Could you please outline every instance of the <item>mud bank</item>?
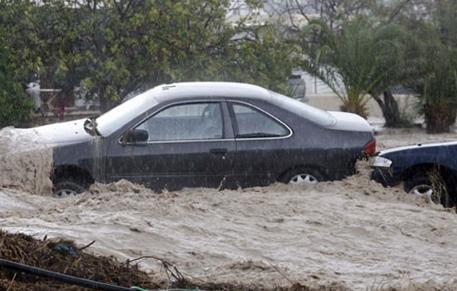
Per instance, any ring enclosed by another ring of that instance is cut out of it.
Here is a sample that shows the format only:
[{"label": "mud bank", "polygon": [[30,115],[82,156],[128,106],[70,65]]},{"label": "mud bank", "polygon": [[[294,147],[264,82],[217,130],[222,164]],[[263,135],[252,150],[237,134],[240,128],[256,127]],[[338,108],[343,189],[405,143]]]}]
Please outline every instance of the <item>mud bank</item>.
[{"label": "mud bank", "polygon": [[[76,240],[83,245],[95,240],[89,251],[103,255],[113,255],[121,260],[150,256],[160,257],[176,265],[183,274],[198,281],[270,288],[300,283],[306,286],[325,286],[353,290],[382,289],[392,287],[407,290],[440,290],[457,286],[454,281],[457,264],[457,215],[451,211],[405,194],[400,188],[387,189],[368,179],[368,165],[361,163],[359,174],[342,181],[323,183],[307,188],[294,187],[280,184],[239,190],[187,189],[177,192],[156,193],[137,185],[124,181],[109,185],[94,185],[89,192],[76,197],[61,199],[32,195],[17,190],[5,189],[0,191],[0,228],[9,232],[27,233],[41,238],[45,235]],[[378,135],[380,146],[402,145],[402,135]],[[163,267],[155,260],[141,259],[140,264],[144,269],[163,275]],[[415,139],[404,138],[409,143],[423,142],[428,136],[415,135]],[[443,136],[433,136],[435,141],[443,141]],[[456,138],[449,134],[448,139]]]},{"label": "mud bank", "polygon": [[4,187],[18,189],[30,193],[40,195],[49,195],[52,191],[52,183],[49,177],[52,166],[52,149],[48,146],[40,135],[32,129],[23,129],[5,128],[0,130],[0,187]]}]

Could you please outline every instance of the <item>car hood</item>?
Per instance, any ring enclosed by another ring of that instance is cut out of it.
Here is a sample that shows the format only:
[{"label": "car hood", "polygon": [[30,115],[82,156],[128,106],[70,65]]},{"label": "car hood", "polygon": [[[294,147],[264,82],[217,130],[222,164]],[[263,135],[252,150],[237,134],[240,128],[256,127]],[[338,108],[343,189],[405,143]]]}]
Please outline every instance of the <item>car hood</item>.
[{"label": "car hood", "polygon": [[337,130],[351,131],[373,132],[373,129],[366,120],[357,114],[342,112],[332,111],[327,112],[333,117],[335,121],[329,128]]},{"label": "car hood", "polygon": [[457,142],[444,142],[442,143],[437,143],[419,144],[407,146],[397,147],[380,151],[378,155],[381,156],[395,153],[397,152],[414,150],[427,149],[437,147],[457,146]]},{"label": "car hood", "polygon": [[86,119],[80,119],[76,120],[67,122],[57,123],[47,125],[33,128],[34,131],[39,134],[45,143],[52,145],[62,145],[78,143],[88,141],[94,138],[84,130],[84,123]]}]

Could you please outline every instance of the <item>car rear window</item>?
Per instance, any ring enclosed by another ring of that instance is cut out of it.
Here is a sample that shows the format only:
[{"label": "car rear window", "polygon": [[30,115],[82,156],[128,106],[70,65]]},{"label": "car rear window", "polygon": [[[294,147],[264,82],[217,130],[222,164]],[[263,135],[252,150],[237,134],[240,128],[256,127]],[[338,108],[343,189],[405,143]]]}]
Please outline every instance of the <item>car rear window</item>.
[{"label": "car rear window", "polygon": [[284,109],[292,112],[307,119],[312,122],[322,126],[327,127],[334,125],[336,121],[328,112],[311,106],[297,100],[280,94],[269,90],[271,97],[271,102],[276,105]]},{"label": "car rear window", "polygon": [[235,116],[236,124],[236,138],[255,138],[278,137],[283,137],[289,135],[290,131],[282,124],[270,116],[258,110],[246,105],[234,103],[232,103],[233,111]]}]

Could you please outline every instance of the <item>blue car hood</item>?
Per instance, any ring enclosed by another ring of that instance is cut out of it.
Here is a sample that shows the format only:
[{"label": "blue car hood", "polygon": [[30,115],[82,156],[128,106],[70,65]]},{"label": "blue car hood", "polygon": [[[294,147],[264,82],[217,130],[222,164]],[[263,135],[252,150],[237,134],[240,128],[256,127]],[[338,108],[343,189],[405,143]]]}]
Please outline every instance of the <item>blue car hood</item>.
[{"label": "blue car hood", "polygon": [[39,134],[42,139],[46,144],[53,145],[64,145],[77,143],[89,141],[94,138],[85,131],[83,126],[86,119],[80,119],[76,120],[67,122],[57,123],[47,125],[33,128],[34,131]]}]

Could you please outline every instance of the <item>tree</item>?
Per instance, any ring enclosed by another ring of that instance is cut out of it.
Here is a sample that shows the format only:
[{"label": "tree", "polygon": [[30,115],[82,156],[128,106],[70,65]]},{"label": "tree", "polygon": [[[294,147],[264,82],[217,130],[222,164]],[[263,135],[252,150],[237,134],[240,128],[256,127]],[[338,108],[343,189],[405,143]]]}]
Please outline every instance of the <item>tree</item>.
[{"label": "tree", "polygon": [[370,10],[376,2],[376,0],[311,0],[308,5],[312,5],[316,11],[318,11],[320,19],[326,23],[332,30],[339,29],[343,23],[349,21],[352,17],[366,16],[370,11]]},{"label": "tree", "polygon": [[[4,44],[4,42],[0,42],[0,128],[6,126],[17,126],[24,122],[29,120],[32,107],[31,99],[26,97],[22,86],[14,78],[13,72],[16,70],[12,62],[8,48]],[[2,36],[0,34],[0,40],[2,40]]]},{"label": "tree", "polygon": [[421,67],[423,63],[420,56],[421,52],[419,41],[415,35],[411,33],[406,27],[400,24],[391,23],[386,25],[383,33],[390,35],[392,41],[383,51],[383,59],[378,68],[379,72],[385,72],[385,74],[376,86],[369,92],[371,97],[377,102],[383,114],[385,121],[384,127],[399,127],[410,126],[410,121],[401,115],[398,104],[392,93],[393,87],[398,87],[411,92],[408,85],[423,76],[423,70]]},{"label": "tree", "polygon": [[427,131],[431,133],[436,133],[449,132],[451,125],[455,123],[457,110],[457,50],[439,44],[433,46],[433,50],[428,52],[428,61],[426,65],[427,70],[427,74],[420,85],[420,112],[424,114]]},{"label": "tree", "polygon": [[298,61],[296,53],[297,49],[292,41],[283,35],[280,29],[273,25],[264,25],[264,26],[253,28],[249,37],[230,44],[234,51],[231,55],[230,62],[226,67],[229,68],[226,80],[254,83],[274,91],[289,95],[288,79],[294,67]]},{"label": "tree", "polygon": [[26,84],[37,77],[40,81],[43,88],[61,88],[65,96],[73,94],[74,87],[79,85],[81,78],[81,60],[85,42],[79,23],[82,15],[78,14],[79,11],[68,5],[63,1],[55,0],[48,0],[43,3],[37,3],[33,1],[22,0],[16,1],[5,1],[0,1],[0,23],[8,37],[5,41],[14,52],[14,61],[18,66],[16,72],[20,82]]},{"label": "tree", "polygon": [[272,0],[269,4],[269,10],[273,12],[274,16],[285,19],[280,15],[287,15],[289,25],[296,29],[300,29],[303,18],[308,22],[317,17],[323,22],[327,24],[332,30],[340,29],[342,23],[358,16],[365,16],[369,14],[373,5],[374,7],[379,0],[285,0],[276,2]]},{"label": "tree", "polygon": [[[104,100],[117,101],[129,93],[167,82],[204,80],[239,81],[252,82],[283,91],[291,70],[290,58],[286,55],[289,50],[272,36],[273,32],[268,25],[259,28],[245,25],[248,16],[233,23],[227,22],[227,15],[231,8],[231,2],[226,0],[212,1],[181,1],[141,2],[136,6],[132,1],[114,2],[114,6],[104,5],[103,9],[95,7],[81,9],[91,9],[88,13],[105,15],[102,22],[95,26],[103,28],[101,39],[94,39],[95,46],[90,51],[87,65],[95,70],[83,83],[97,96],[108,96]],[[257,1],[250,1],[249,5],[257,7]],[[247,38],[242,36],[253,36]]]},{"label": "tree", "polygon": [[184,73],[179,77],[183,80],[189,79],[207,81],[226,81],[250,83],[259,85],[269,89],[275,91],[285,94],[289,93],[288,82],[288,78],[296,62],[293,54],[295,50],[292,44],[280,34],[275,26],[267,24],[259,26],[252,26],[244,28],[238,35],[232,36],[222,48],[224,49],[206,60],[206,64],[193,71],[186,70],[186,76]]},{"label": "tree", "polygon": [[[99,99],[103,112],[131,93],[141,91],[159,84],[177,81],[207,80],[246,81],[260,84],[272,89],[279,89],[284,92],[291,66],[288,47],[277,38],[269,25],[255,26],[245,25],[250,19],[248,15],[235,22],[228,22],[227,18],[233,3],[227,0],[208,1],[198,0],[194,1],[92,0],[67,1],[53,0],[42,1],[20,0],[0,0],[0,25],[6,29],[9,36],[7,42],[16,51],[17,63],[26,64],[28,73],[23,76],[24,83],[34,73],[38,74],[43,86],[63,89],[65,95],[70,95],[75,87],[82,87],[89,98]],[[257,8],[260,1],[250,0],[246,4]],[[254,36],[250,38],[240,37],[247,35]]]},{"label": "tree", "polygon": [[[337,35],[346,26],[354,19],[361,18],[369,19],[373,23],[377,23],[377,26],[389,28],[383,29],[384,33],[389,30],[398,32],[399,41],[406,47],[404,51],[396,50],[396,54],[403,54],[403,56],[409,56],[414,54],[414,45],[408,45],[412,39],[401,25],[392,23],[399,13],[404,14],[413,5],[409,2],[416,2],[424,0],[410,0],[388,1],[390,2],[375,0],[364,1],[358,0],[314,0],[310,1],[288,0],[286,4],[290,19],[295,19],[294,15],[299,14],[309,22],[315,22],[314,18],[317,16],[320,22],[324,24]],[[410,67],[414,60],[408,57],[402,58],[396,56],[402,65],[404,70],[399,70],[400,65],[396,65],[395,73],[388,76],[396,78],[385,78],[370,94],[380,107],[384,115],[386,127],[394,127],[406,125],[407,121],[402,118],[397,101],[395,99],[390,88],[403,82],[409,80],[411,76],[406,73],[411,72]],[[307,50],[311,47],[306,42],[303,46],[305,49],[303,53],[309,57],[308,60],[317,57]],[[311,41],[316,47],[319,40],[315,34],[311,39],[306,37],[302,38],[305,42]],[[303,30],[298,26],[292,20],[292,28],[296,30]]]},{"label": "tree", "polygon": [[434,24],[430,23],[415,24],[414,31],[421,40],[418,44],[420,51],[420,77],[412,81],[408,84],[418,95],[419,100],[418,109],[419,113],[423,114],[425,118],[426,128],[429,133],[435,133],[450,132],[450,126],[456,122],[457,106],[457,48],[445,40],[440,32]]},{"label": "tree", "polygon": [[400,27],[393,24],[386,24],[380,23],[370,18],[361,16],[342,23],[341,30],[336,31],[331,29],[326,23],[319,20],[312,20],[307,28],[308,35],[304,38],[306,42],[305,49],[310,56],[305,62],[305,67],[312,73],[320,77],[335,93],[343,103],[342,110],[356,113],[364,117],[367,116],[366,104],[370,94],[377,97],[379,93],[389,88],[395,81],[396,72],[402,69],[404,56],[405,42],[401,39],[404,34]]},{"label": "tree", "polygon": [[419,53],[417,57],[418,62],[416,78],[411,78],[410,82],[406,83],[409,86],[418,94],[419,100],[419,113],[424,114],[427,131],[431,133],[449,132],[451,124],[455,124],[457,108],[457,77],[456,73],[457,59],[457,12],[457,3],[454,1],[431,1],[415,0],[423,12],[420,17],[411,13],[408,13],[400,19],[404,24],[408,26],[409,31],[416,36],[417,41],[416,43]]}]

